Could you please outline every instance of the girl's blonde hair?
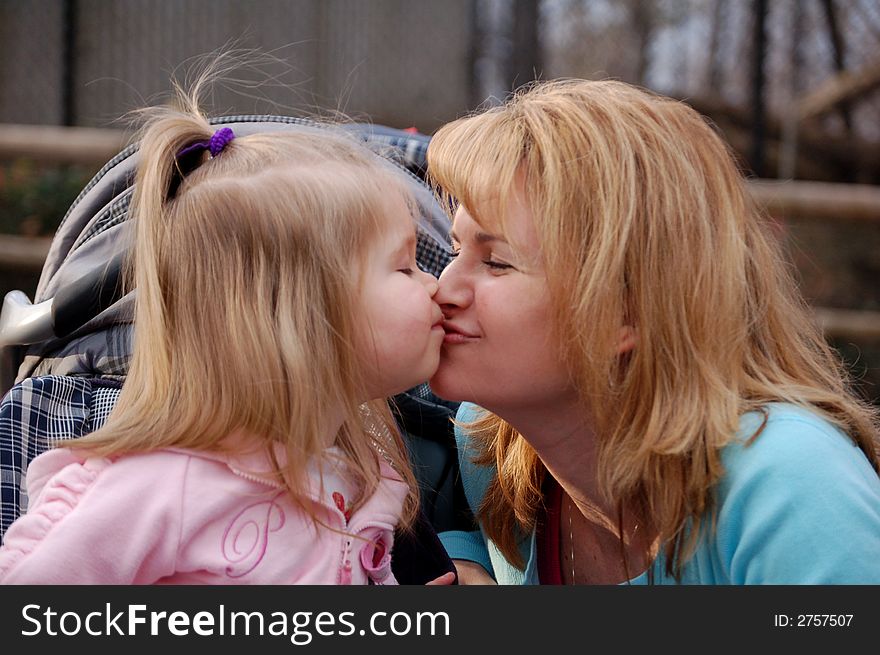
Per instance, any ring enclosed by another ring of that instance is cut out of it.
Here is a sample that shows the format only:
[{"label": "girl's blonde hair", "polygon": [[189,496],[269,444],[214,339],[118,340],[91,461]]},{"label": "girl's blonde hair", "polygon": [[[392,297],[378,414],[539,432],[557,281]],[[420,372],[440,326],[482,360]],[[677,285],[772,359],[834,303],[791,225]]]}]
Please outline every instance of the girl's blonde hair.
[{"label": "girl's blonde hair", "polygon": [[[278,469],[278,476],[308,512],[304,496],[308,462],[326,449],[329,426],[344,422],[334,439],[360,492],[354,509],[373,492],[380,480],[377,451],[387,459],[411,488],[401,526],[409,526],[417,510],[417,490],[402,440],[385,401],[364,404],[364,368],[355,349],[360,277],[370,246],[387,227],[389,202],[400,197],[412,207],[403,174],[339,129],[326,126],[237,136],[215,158],[205,154],[192,172],[181,171],[178,153],[192,143],[208,140],[216,130],[198,110],[198,88],[191,97],[181,94],[178,107],[147,110],[131,212],[136,227],[131,281],[137,289],[133,360],[117,405],[103,428],[71,445],[104,455],[173,447],[225,451],[224,439],[233,432],[258,437]],[[280,467],[274,453],[277,444],[286,450],[286,465]]]},{"label": "girl's blonde hair", "polygon": [[[741,414],[784,400],[813,409],[848,433],[878,469],[876,413],[853,394],[839,359],[828,346],[799,293],[764,218],[751,199],[728,148],[701,116],[684,104],[619,82],[570,80],[538,84],[515,95],[507,104],[448,124],[434,135],[428,151],[429,171],[435,183],[463,204],[482,226],[504,228],[506,199],[523,191],[536,226],[562,351],[586,410],[596,426],[599,484],[618,509],[631,506],[665,541],[668,572],[676,576],[693,550],[705,519],[713,517],[713,489],[723,472],[719,451],[734,438]],[[478,445],[478,461],[498,469],[480,512],[488,534],[511,562],[522,565],[513,524],[527,531],[534,527],[546,470],[527,441],[503,420],[488,412],[470,428]],[[637,328],[638,346],[625,356],[616,355],[621,325]]]}]

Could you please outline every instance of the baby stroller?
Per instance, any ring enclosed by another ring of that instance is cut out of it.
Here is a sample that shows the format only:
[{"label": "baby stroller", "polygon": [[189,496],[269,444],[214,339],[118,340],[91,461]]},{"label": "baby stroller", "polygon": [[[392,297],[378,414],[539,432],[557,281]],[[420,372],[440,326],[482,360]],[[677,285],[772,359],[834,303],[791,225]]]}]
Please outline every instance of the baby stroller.
[{"label": "baby stroller", "polygon": [[[119,282],[129,234],[128,211],[133,192],[132,183],[138,160],[137,143],[117,154],[96,174],[71,205],[55,235],[32,304],[25,294],[17,290],[6,295],[0,315],[0,468],[2,492],[0,511],[0,536],[27,507],[25,477],[28,463],[56,440],[80,437],[102,426],[119,396],[127,371],[131,348],[133,294],[122,295]],[[422,529],[427,521],[437,532],[458,527],[466,517],[456,515],[455,508],[466,507],[457,478],[457,459],[450,421],[457,406],[435,397],[425,384],[394,397],[392,407],[407,444],[422,494]],[[448,221],[424,181],[428,136],[374,125],[355,124],[346,126],[366,144],[407,171],[419,208],[417,262],[422,269],[438,276],[450,259]],[[316,127],[308,120],[282,116],[239,116],[212,118],[212,124],[229,126],[238,135]]]}]

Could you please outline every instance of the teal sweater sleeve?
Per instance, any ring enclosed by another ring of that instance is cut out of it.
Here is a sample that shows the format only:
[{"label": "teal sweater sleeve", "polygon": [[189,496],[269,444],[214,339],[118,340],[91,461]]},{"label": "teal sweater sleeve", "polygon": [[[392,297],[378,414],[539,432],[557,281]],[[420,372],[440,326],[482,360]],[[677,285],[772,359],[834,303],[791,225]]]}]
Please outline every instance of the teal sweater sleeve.
[{"label": "teal sweater sleeve", "polygon": [[[837,428],[813,413],[788,405],[774,405],[762,433],[750,444],[741,441],[727,447],[722,455],[726,473],[720,484],[716,541],[717,555],[732,584],[880,584],[880,479],[861,450]],[[746,427],[739,435],[746,437],[755,431]]]},{"label": "teal sweater sleeve", "polygon": [[493,568],[485,540],[480,530],[470,532],[464,531],[447,531],[439,534],[440,540],[452,560],[467,560],[481,565],[488,573],[494,577]]}]

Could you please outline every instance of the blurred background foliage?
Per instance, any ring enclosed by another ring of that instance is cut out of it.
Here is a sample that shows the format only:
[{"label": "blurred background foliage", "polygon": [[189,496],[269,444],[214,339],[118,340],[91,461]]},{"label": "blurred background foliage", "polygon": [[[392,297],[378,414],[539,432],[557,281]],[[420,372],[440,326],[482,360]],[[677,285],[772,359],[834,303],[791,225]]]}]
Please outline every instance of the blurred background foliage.
[{"label": "blurred background foliage", "polygon": [[96,171],[93,167],[66,165],[61,166],[35,162],[24,157],[6,162],[0,162],[0,232],[32,237],[52,235],[69,206]]}]

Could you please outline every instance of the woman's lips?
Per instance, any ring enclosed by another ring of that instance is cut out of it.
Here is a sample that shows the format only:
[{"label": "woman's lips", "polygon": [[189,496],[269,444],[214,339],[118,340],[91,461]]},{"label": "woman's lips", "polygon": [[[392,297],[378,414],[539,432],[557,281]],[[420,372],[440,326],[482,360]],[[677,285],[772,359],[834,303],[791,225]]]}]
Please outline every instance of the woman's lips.
[{"label": "woman's lips", "polygon": [[477,340],[479,337],[464,331],[449,322],[444,322],[443,326],[445,333],[444,340],[444,344],[453,344],[451,345],[469,343]]}]

